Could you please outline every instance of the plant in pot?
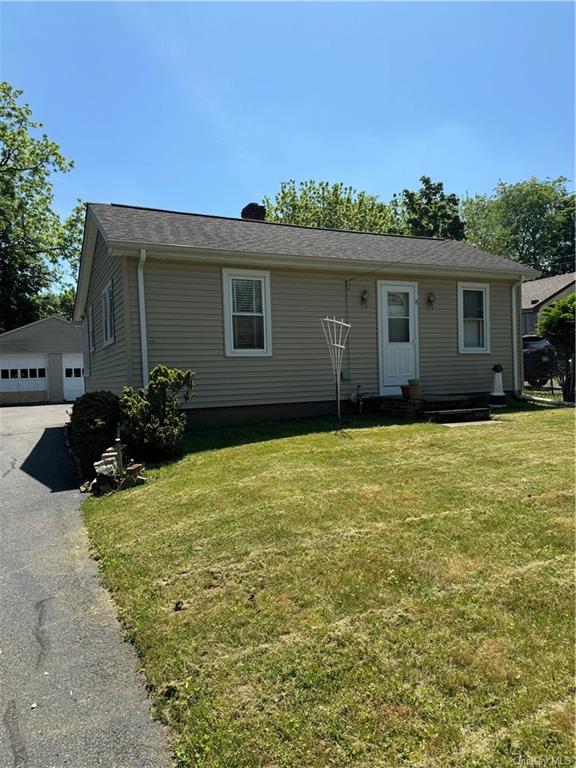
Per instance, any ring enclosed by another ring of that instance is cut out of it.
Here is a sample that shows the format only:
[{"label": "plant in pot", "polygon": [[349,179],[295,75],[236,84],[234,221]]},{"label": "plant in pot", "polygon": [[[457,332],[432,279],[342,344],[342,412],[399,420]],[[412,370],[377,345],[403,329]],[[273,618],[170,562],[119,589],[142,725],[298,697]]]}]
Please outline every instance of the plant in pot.
[{"label": "plant in pot", "polygon": [[408,384],[404,385],[401,385],[401,389],[402,395],[404,399],[418,399],[422,398],[423,390],[419,379],[409,379]]}]

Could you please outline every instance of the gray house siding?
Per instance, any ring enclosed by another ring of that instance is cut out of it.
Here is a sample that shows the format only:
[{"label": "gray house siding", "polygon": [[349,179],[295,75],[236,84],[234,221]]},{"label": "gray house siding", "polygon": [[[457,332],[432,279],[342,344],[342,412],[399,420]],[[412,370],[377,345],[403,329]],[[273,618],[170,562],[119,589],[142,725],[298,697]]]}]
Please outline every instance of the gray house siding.
[{"label": "gray house siding", "polygon": [[[122,261],[120,257],[109,250],[101,236],[97,237],[93,265],[87,297],[85,315],[92,306],[95,342],[94,349],[90,351],[90,375],[86,376],[86,386],[87,392],[102,389],[118,392],[127,384],[128,378],[126,335],[127,327],[125,315],[124,287]],[[112,280],[114,309],[114,342],[105,346],[104,339],[104,329],[101,294],[110,280]]]},{"label": "gray house siding", "polygon": [[[406,281],[418,283],[420,377],[426,394],[488,392],[492,383],[492,367],[496,362],[504,366],[504,388],[513,389],[512,279],[482,280],[490,285],[491,353],[463,354],[458,353],[458,278],[413,277],[380,270],[374,275],[357,277],[353,273],[271,268],[272,357],[229,358],[224,355],[222,265],[176,260],[149,258],[144,268],[149,368],[159,363],[196,370],[196,388],[192,408],[257,405],[330,400],[334,395],[327,350],[319,319],[325,315],[349,318],[352,326],[344,367],[348,375],[342,386],[342,397],[349,397],[360,386],[365,395],[379,392],[377,280]],[[138,386],[142,380],[138,309],[137,260],[129,257],[126,264],[129,327],[132,334],[129,362],[123,366],[124,380],[116,374],[116,392],[128,379],[127,372],[131,367],[131,380]],[[96,372],[92,378],[107,382],[107,388],[112,388],[109,373]],[[437,296],[433,308],[425,302],[430,291]],[[361,291],[368,290],[367,306],[360,302]],[[351,278],[350,286],[347,298],[345,280]],[[242,267],[250,267],[248,260]]]}]

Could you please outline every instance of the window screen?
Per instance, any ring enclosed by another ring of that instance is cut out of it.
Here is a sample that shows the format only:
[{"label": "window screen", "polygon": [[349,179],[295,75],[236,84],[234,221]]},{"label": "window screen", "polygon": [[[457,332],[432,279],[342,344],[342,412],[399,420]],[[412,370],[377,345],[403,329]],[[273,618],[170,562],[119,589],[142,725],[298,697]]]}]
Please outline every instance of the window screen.
[{"label": "window screen", "polygon": [[485,344],[484,292],[481,290],[475,290],[465,289],[463,292],[463,318],[464,340],[464,347],[469,348],[483,348]]},{"label": "window screen", "polygon": [[265,350],[265,337],[263,305],[263,281],[259,278],[232,278],[231,282],[232,292],[232,312],[233,344],[234,350]]}]

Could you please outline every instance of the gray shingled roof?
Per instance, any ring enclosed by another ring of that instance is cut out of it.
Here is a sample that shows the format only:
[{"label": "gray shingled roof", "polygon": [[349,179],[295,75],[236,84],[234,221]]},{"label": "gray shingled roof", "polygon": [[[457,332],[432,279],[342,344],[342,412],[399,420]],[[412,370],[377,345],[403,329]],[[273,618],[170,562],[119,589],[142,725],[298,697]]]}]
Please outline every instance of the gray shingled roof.
[{"label": "gray shingled roof", "polygon": [[537,309],[539,305],[570,285],[575,283],[576,277],[576,273],[573,272],[527,282],[522,285],[522,309]]},{"label": "gray shingled roof", "polygon": [[142,246],[170,246],[202,248],[255,254],[365,261],[416,266],[470,269],[512,273],[538,274],[520,264],[479,250],[469,245],[450,240],[397,236],[284,225],[265,222],[106,204],[89,204],[109,243],[130,243]]}]

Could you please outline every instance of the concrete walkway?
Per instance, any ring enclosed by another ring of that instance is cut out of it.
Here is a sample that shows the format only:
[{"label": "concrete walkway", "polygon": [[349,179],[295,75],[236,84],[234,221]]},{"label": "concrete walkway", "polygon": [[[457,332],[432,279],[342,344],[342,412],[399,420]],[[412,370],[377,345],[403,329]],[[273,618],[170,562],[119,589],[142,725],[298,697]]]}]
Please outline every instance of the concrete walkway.
[{"label": "concrete walkway", "polygon": [[69,406],[49,405],[0,408],[0,768],[165,768],[172,765],[161,726],[150,719],[145,691],[137,670],[137,658],[131,645],[124,643],[110,598],[98,581],[96,564],[90,559],[79,509],[81,500],[70,457],[65,449],[63,427]]}]

